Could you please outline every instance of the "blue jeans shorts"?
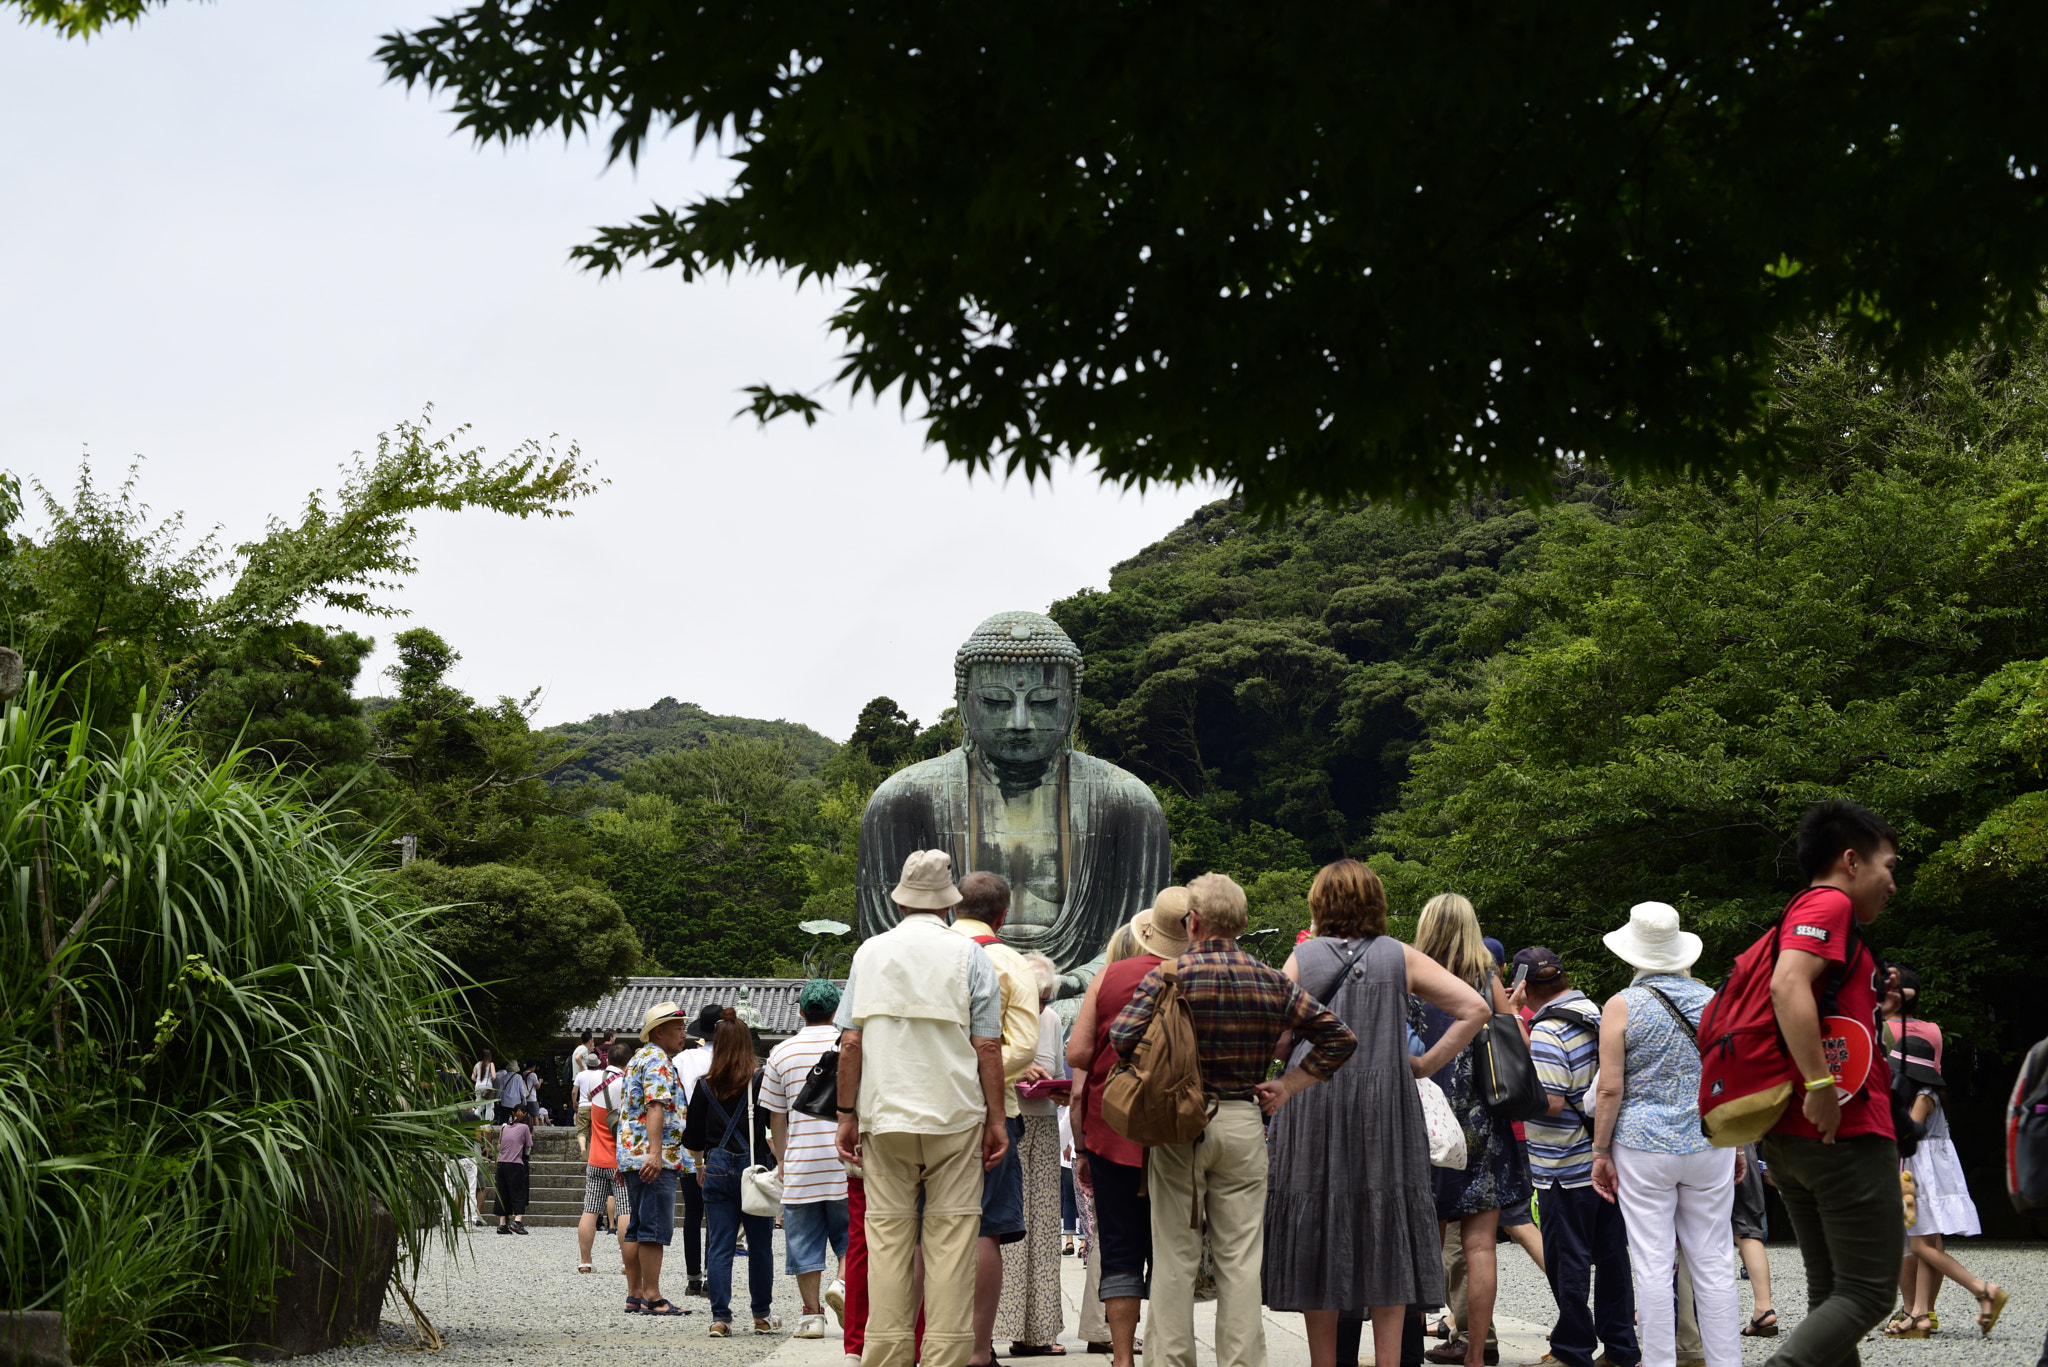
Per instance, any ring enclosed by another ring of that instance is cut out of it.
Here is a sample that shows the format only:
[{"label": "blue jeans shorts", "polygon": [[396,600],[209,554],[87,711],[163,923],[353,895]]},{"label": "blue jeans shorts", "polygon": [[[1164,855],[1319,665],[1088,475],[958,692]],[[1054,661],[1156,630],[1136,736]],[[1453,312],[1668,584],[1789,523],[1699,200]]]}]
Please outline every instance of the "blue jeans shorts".
[{"label": "blue jeans shorts", "polygon": [[1026,1233],[1023,1205],[1023,1179],[1020,1154],[1023,1126],[1021,1118],[1008,1118],[1006,1124],[1009,1142],[1004,1156],[995,1169],[985,1174],[979,1235],[1006,1244],[1023,1241]]},{"label": "blue jeans shorts", "polygon": [[664,1170],[651,1182],[644,1180],[637,1168],[627,1172],[627,1187],[632,1213],[631,1225],[626,1237],[629,1242],[668,1245],[672,1242],[678,1175],[676,1170]]},{"label": "blue jeans shorts", "polygon": [[828,1200],[797,1205],[784,1205],[783,1214],[787,1273],[794,1275],[821,1272],[827,1267],[827,1253],[844,1258],[848,1243],[849,1218],[847,1201]]}]

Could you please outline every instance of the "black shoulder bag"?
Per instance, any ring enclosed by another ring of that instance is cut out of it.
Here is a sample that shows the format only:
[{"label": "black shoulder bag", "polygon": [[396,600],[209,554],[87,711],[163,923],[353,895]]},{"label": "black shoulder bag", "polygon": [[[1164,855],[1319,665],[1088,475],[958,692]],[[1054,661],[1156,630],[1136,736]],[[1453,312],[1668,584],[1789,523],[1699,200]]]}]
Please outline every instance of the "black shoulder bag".
[{"label": "black shoulder bag", "polygon": [[812,1118],[837,1122],[837,1080],[841,1053],[836,1045],[821,1055],[810,1070],[796,1098],[791,1104],[792,1111]]},{"label": "black shoulder bag", "polygon": [[[1472,1080],[1475,1091],[1487,1108],[1508,1121],[1524,1121],[1548,1115],[1549,1095],[1540,1083],[1528,1051],[1519,1016],[1512,1013],[1494,1013],[1468,1047],[1472,1058]],[[1490,998],[1490,991],[1481,991],[1482,999]]]}]

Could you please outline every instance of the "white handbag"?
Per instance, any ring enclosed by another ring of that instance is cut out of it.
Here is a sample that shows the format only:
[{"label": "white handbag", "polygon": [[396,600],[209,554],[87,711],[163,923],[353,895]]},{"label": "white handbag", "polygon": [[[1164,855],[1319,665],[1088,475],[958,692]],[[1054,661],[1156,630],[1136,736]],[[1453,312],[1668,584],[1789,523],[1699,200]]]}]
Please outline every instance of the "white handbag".
[{"label": "white handbag", "polygon": [[1468,1157],[1464,1131],[1439,1086],[1430,1077],[1415,1078],[1422,1106],[1427,1132],[1431,1166],[1462,1170],[1467,1167]]},{"label": "white handbag", "polygon": [[[741,1172],[741,1209],[748,1215],[771,1217],[781,1213],[784,1185],[774,1169],[753,1163]],[[747,1100],[748,1151],[751,1158],[756,1134],[753,1106],[753,1087],[751,1081],[744,1089]]]}]

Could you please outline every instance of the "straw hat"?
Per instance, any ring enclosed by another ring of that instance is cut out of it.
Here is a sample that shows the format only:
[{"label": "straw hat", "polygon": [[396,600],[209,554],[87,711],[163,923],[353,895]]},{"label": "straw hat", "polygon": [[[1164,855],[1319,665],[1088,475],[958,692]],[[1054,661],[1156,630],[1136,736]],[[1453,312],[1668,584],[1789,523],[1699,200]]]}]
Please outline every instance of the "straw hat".
[{"label": "straw hat", "polygon": [[1617,957],[1641,970],[1656,973],[1676,973],[1688,968],[1701,954],[1703,946],[1700,936],[1680,929],[1678,911],[1666,903],[1646,902],[1632,906],[1628,924],[1603,936],[1603,942]]},{"label": "straw hat", "polygon": [[681,1021],[687,1019],[687,1014],[682,1007],[673,1001],[659,1003],[647,1009],[643,1018],[643,1027],[638,1036],[642,1042],[650,1042],[652,1032],[660,1026],[670,1021]]},{"label": "straw hat", "polygon": [[1188,889],[1174,885],[1160,891],[1153,906],[1136,914],[1130,924],[1133,936],[1143,951],[1164,958],[1176,958],[1187,951],[1189,944],[1186,923],[1190,902]]},{"label": "straw hat", "polygon": [[944,850],[919,850],[909,855],[904,864],[901,880],[891,893],[892,901],[899,907],[916,910],[938,911],[952,907],[963,899],[954,885],[951,856]]}]

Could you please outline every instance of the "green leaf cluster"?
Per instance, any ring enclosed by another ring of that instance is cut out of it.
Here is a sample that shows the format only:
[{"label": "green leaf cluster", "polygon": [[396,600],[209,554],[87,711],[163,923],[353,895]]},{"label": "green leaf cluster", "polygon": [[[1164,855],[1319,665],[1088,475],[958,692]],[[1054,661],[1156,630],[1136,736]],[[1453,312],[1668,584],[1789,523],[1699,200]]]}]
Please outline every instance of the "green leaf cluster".
[{"label": "green leaf cluster", "polygon": [[[2048,53],[2048,11],[2023,0],[1958,5],[1554,4],[1181,6],[1166,24],[1155,7],[1125,4],[743,3],[623,7],[600,0],[478,0],[385,40],[378,54],[391,78],[444,94],[457,124],[481,142],[594,133],[627,160],[673,129],[722,145],[736,168],[730,187],[605,229],[573,255],[601,273],[640,263],[684,276],[765,268],[849,286],[832,326],[845,343],[841,382],[918,406],[951,463],[1036,477],[1078,456],[1124,487],[1212,478],[1234,484],[1256,513],[1366,496],[1447,506],[1506,488],[1540,500],[1581,459],[1631,478],[1782,473],[1800,461],[1801,438],[1774,410],[1780,336],[1828,326],[1890,377],[1921,377],[1953,347],[2032,335],[2048,275],[2048,118],[2023,96]],[[820,400],[763,383],[749,389],[755,415],[817,417]]]}]

